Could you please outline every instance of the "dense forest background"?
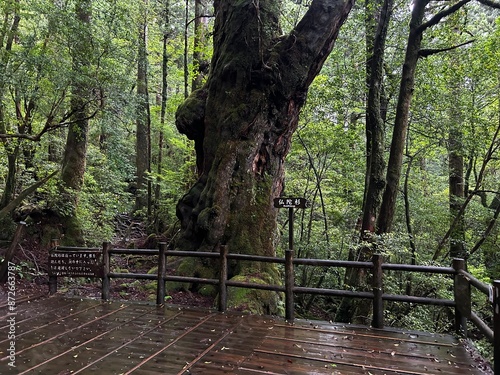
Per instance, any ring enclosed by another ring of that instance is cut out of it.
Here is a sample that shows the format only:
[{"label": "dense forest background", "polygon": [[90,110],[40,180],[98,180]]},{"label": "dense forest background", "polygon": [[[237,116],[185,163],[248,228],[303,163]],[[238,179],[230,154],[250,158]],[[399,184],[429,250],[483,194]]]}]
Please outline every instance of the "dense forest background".
[{"label": "dense forest background", "polygon": [[[449,265],[453,256],[466,257],[470,273],[487,282],[500,276],[499,230],[500,198],[499,132],[500,128],[500,13],[496,4],[464,1],[447,4],[425,2],[422,37],[414,77],[404,77],[417,1],[358,2],[341,30],[333,51],[310,88],[286,163],[286,177],[283,195],[305,197],[311,202],[311,208],[296,211],[296,257],[359,260],[376,247],[390,262]],[[35,0],[4,0],[0,5],[0,240],[10,244],[19,222],[26,223],[25,236],[38,241],[44,250],[52,238],[61,237],[71,245],[95,245],[125,235],[117,232],[117,222],[127,219],[142,223],[146,235],[160,236],[173,244],[179,227],[175,206],[197,179],[196,144],[178,132],[175,122],[176,108],[207,79],[212,53],[213,9],[209,1]],[[394,304],[388,322],[425,329],[446,330],[451,324],[445,309],[401,306]],[[391,285],[417,295],[443,297],[452,293],[443,280],[395,275]],[[350,278],[336,270],[300,269],[300,284],[337,287]],[[284,34],[293,28],[310,6],[310,1],[282,1],[280,20]],[[396,178],[395,212],[380,213],[377,226],[364,225],[372,206],[379,210],[384,188]],[[298,301],[304,315],[318,306],[328,312],[337,312],[337,301],[304,299]],[[399,126],[402,83],[414,79],[406,122]],[[278,255],[287,247],[287,216],[285,211],[279,215]],[[391,157],[395,146],[402,150],[400,174],[394,173]],[[474,302],[480,307],[487,302],[480,299]],[[376,44],[382,33],[385,42]]]}]

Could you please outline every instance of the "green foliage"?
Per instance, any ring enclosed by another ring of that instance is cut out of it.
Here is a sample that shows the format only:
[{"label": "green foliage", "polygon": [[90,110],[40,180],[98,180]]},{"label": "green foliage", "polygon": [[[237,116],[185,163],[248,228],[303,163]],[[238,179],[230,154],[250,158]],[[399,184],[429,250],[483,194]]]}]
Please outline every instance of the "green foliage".
[{"label": "green foliage", "polygon": [[[498,83],[500,78],[498,61],[499,19],[497,10],[488,17],[480,16],[484,10],[473,6],[454,15],[425,35],[423,48],[440,49],[467,42],[474,35],[475,42],[454,50],[433,55],[419,62],[414,98],[412,104],[405,162],[413,158],[409,172],[407,196],[399,194],[393,232],[375,239],[376,249],[384,254],[386,261],[397,263],[436,264],[431,262],[434,250],[449,228],[451,221],[449,206],[448,133],[456,125],[462,132],[464,164],[468,179],[466,188],[474,189],[489,144],[493,142],[500,115]],[[355,11],[341,32],[337,46],[322,72],[311,87],[287,163],[285,195],[306,197],[312,202],[311,208],[295,212],[295,250],[298,257],[347,259],[348,250],[375,243],[358,243],[359,233],[353,232],[362,209],[365,167],[364,102],[364,26],[361,14]],[[495,156],[487,163],[479,189],[465,211],[465,247],[469,250],[480,240],[494,213],[491,205],[498,193],[498,164]],[[407,13],[398,10],[394,15],[389,34],[384,80],[388,103],[386,142],[390,146],[391,122],[394,117],[403,51],[400,47],[407,37]],[[386,319],[393,325],[433,331],[449,331],[451,327],[449,309],[433,307],[410,307],[406,304],[391,303]],[[413,295],[452,299],[450,278],[413,275],[390,274],[384,282],[388,293],[405,294],[409,284]],[[496,225],[479,250],[469,258],[469,265],[487,282],[498,275],[498,225]],[[344,288],[343,271],[336,272],[310,267],[297,269],[296,276],[302,286],[319,286],[336,289]],[[279,216],[281,237],[279,255],[287,247],[288,213],[283,209]],[[334,315],[338,301],[330,299],[315,299],[315,305],[330,315]],[[409,236],[403,198],[407,198],[412,232]],[[300,296],[299,302],[302,313],[306,314],[310,298]],[[451,111],[458,111],[461,123],[453,124],[450,117]],[[437,264],[450,266],[450,258],[442,255]],[[487,305],[476,303],[479,311],[487,310]],[[410,238],[415,246],[415,253],[410,244]]]},{"label": "green foliage", "polygon": [[77,213],[82,221],[85,238],[88,238],[87,242],[92,245],[99,245],[103,240],[108,240],[114,238],[116,216],[120,213],[128,211],[132,203],[130,194],[126,193],[126,184],[118,175],[107,166],[103,165],[100,167],[90,167],[86,174],[86,183],[81,195]]},{"label": "green foliage", "polygon": [[[497,148],[486,160],[489,145],[499,145],[495,135],[500,119],[500,19],[498,11],[470,4],[426,32],[423,43],[425,49],[440,49],[463,44],[473,38],[475,42],[419,60],[403,167],[409,166],[406,196],[399,194],[393,233],[373,238],[374,242],[360,242],[357,226],[363,206],[366,168],[366,138],[364,122],[366,99],[366,58],[364,12],[356,8],[340,33],[336,47],[310,88],[286,163],[285,195],[305,197],[311,202],[311,208],[295,211],[295,256],[328,259],[347,259],[349,251],[370,245],[383,253],[388,262],[430,264],[437,245],[450,227],[448,156],[451,130],[459,130],[466,174],[466,188],[473,196],[464,213],[464,245],[468,252],[482,239],[486,228],[495,217],[495,200],[499,198],[500,168]],[[7,191],[7,178],[15,174],[15,195],[61,165],[67,133],[72,83],[83,79],[92,89],[91,117],[84,188],[78,194],[78,207],[71,200],[61,200],[58,179],[52,179],[23,205],[34,205],[62,218],[76,212],[82,224],[86,243],[93,246],[113,238],[115,215],[132,210],[134,202],[135,159],[137,26],[146,13],[149,29],[148,49],[152,164],[148,179],[160,192],[159,200],[155,201],[151,229],[161,233],[177,225],[176,204],[196,179],[193,143],[178,133],[175,127],[175,110],[184,99],[184,2],[172,2],[167,20],[164,1],[146,3],[121,0],[92,2],[91,43],[88,51],[89,67],[75,78],[73,58],[80,51],[78,41],[84,31],[74,20],[74,1],[19,1],[21,20],[11,51],[5,49],[6,31],[13,21],[13,1],[0,2],[0,10],[6,26],[0,30],[0,108],[2,116],[0,133],[35,137],[40,131],[49,130],[36,141],[20,138],[2,140],[0,148],[0,193]],[[409,2],[396,10],[389,29],[383,81],[387,101],[386,142],[388,154],[408,30]],[[450,328],[449,311],[443,308],[410,306],[391,302],[386,319],[390,324],[426,330],[446,331]],[[389,273],[385,281],[387,293],[404,294],[409,286],[414,295],[450,298],[450,280],[439,276],[431,277],[415,274]],[[496,223],[482,245],[468,260],[470,272],[485,282],[500,275],[499,231]],[[299,266],[296,277],[300,285],[340,289],[344,287],[344,270]],[[281,5],[281,25],[285,33],[294,28],[311,1],[284,1]],[[288,246],[288,211],[280,210],[276,251],[281,257]],[[163,36],[167,38],[167,105],[165,118],[161,119]],[[328,314],[334,315],[338,301],[331,299],[315,299],[314,304]],[[197,73],[192,58],[193,35],[191,23],[188,27],[189,81]],[[488,306],[483,297],[474,294],[474,305],[486,318]],[[311,313],[310,298],[301,296],[298,301],[303,314]],[[10,219],[2,228],[2,237],[14,227]],[[436,264],[450,265],[445,250]],[[210,59],[212,46],[205,46],[201,52]],[[16,156],[13,170],[9,165],[7,156]],[[160,149],[160,132],[164,138]],[[410,212],[408,223],[405,208]]]}]

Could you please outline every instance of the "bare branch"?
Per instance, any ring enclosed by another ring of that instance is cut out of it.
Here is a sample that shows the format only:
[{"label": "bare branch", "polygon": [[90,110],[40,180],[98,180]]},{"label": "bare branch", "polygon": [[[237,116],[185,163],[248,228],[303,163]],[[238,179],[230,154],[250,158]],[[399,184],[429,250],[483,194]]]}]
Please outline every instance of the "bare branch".
[{"label": "bare branch", "polygon": [[483,244],[494,228],[500,214],[500,204],[496,209],[492,219],[490,221],[487,227],[480,238],[465,258],[465,260],[466,260],[481,248],[482,243]]},{"label": "bare branch", "polygon": [[450,7],[440,12],[435,15],[427,22],[422,24],[417,30],[417,34],[419,33],[423,33],[423,31],[437,24],[444,18],[452,14],[471,1],[472,0],[462,0]]},{"label": "bare branch", "polygon": [[[54,113],[59,103],[54,103],[53,107],[47,117],[44,127],[37,134],[15,133],[8,134],[6,133],[0,133],[0,139],[23,139],[35,142],[39,142],[44,134],[58,129],[70,126],[78,121],[85,120],[89,120],[95,117],[99,111],[99,109],[97,109],[89,115],[82,119],[72,121],[68,121],[79,109],[75,109],[75,110],[64,113],[62,117],[58,123],[54,124]],[[85,107],[89,105],[93,100],[89,100],[84,106]]]},{"label": "bare branch", "polygon": [[41,186],[58,173],[59,171],[56,170],[41,180],[38,181],[21,192],[17,197],[7,204],[8,205],[0,210],[0,221],[19,205],[22,201],[24,199],[28,196],[34,192]]},{"label": "bare branch", "polygon": [[455,46],[445,48],[437,49],[421,49],[419,52],[419,56],[422,57],[426,58],[429,56],[443,52],[447,52],[461,47],[470,44],[474,42],[476,40],[471,40]]}]

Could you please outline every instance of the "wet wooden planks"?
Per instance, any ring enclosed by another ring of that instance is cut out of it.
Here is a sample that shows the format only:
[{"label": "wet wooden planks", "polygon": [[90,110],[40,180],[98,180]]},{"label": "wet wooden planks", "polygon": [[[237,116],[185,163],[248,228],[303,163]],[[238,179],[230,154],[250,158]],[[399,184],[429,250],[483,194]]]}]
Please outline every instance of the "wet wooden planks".
[{"label": "wet wooden planks", "polygon": [[[298,321],[292,326],[277,318],[241,314],[233,312],[224,314],[203,310],[169,307],[158,307],[146,304],[71,299],[56,296],[18,304],[16,318],[16,369],[9,367],[7,355],[9,326],[5,318],[0,319],[0,374],[93,374],[97,372],[104,374],[243,374],[481,374],[465,349],[451,336],[392,330],[378,330],[320,322]],[[0,317],[7,317],[7,307],[0,307]]]},{"label": "wet wooden planks", "polygon": [[325,368],[324,373],[341,373],[426,374],[430,373],[449,374],[474,373],[470,365],[470,357],[464,357],[463,347],[451,341],[448,336],[434,337],[412,333],[394,332],[378,330],[359,329],[355,330],[342,328],[341,326],[305,327],[292,327],[284,326],[277,324],[273,336],[268,336],[260,347],[254,350],[254,358],[248,361],[255,363],[265,361],[287,367],[293,367],[294,362],[305,363]]}]

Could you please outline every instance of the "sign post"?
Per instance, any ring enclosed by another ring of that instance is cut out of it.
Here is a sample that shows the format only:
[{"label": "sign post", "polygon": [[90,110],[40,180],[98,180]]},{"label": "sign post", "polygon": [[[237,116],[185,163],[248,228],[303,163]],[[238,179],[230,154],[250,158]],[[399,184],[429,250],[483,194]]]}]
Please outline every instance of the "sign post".
[{"label": "sign post", "polygon": [[289,250],[293,251],[294,241],[293,234],[294,230],[293,229],[294,221],[293,208],[305,208],[309,205],[305,198],[274,198],[274,208],[289,208]]},{"label": "sign post", "polygon": [[274,198],[274,208],[288,208],[289,212],[289,246],[285,253],[285,314],[286,319],[293,322],[294,316],[294,297],[293,293],[294,283],[294,269],[293,265],[294,245],[294,217],[293,212],[294,208],[305,208],[309,205],[305,198]]}]

